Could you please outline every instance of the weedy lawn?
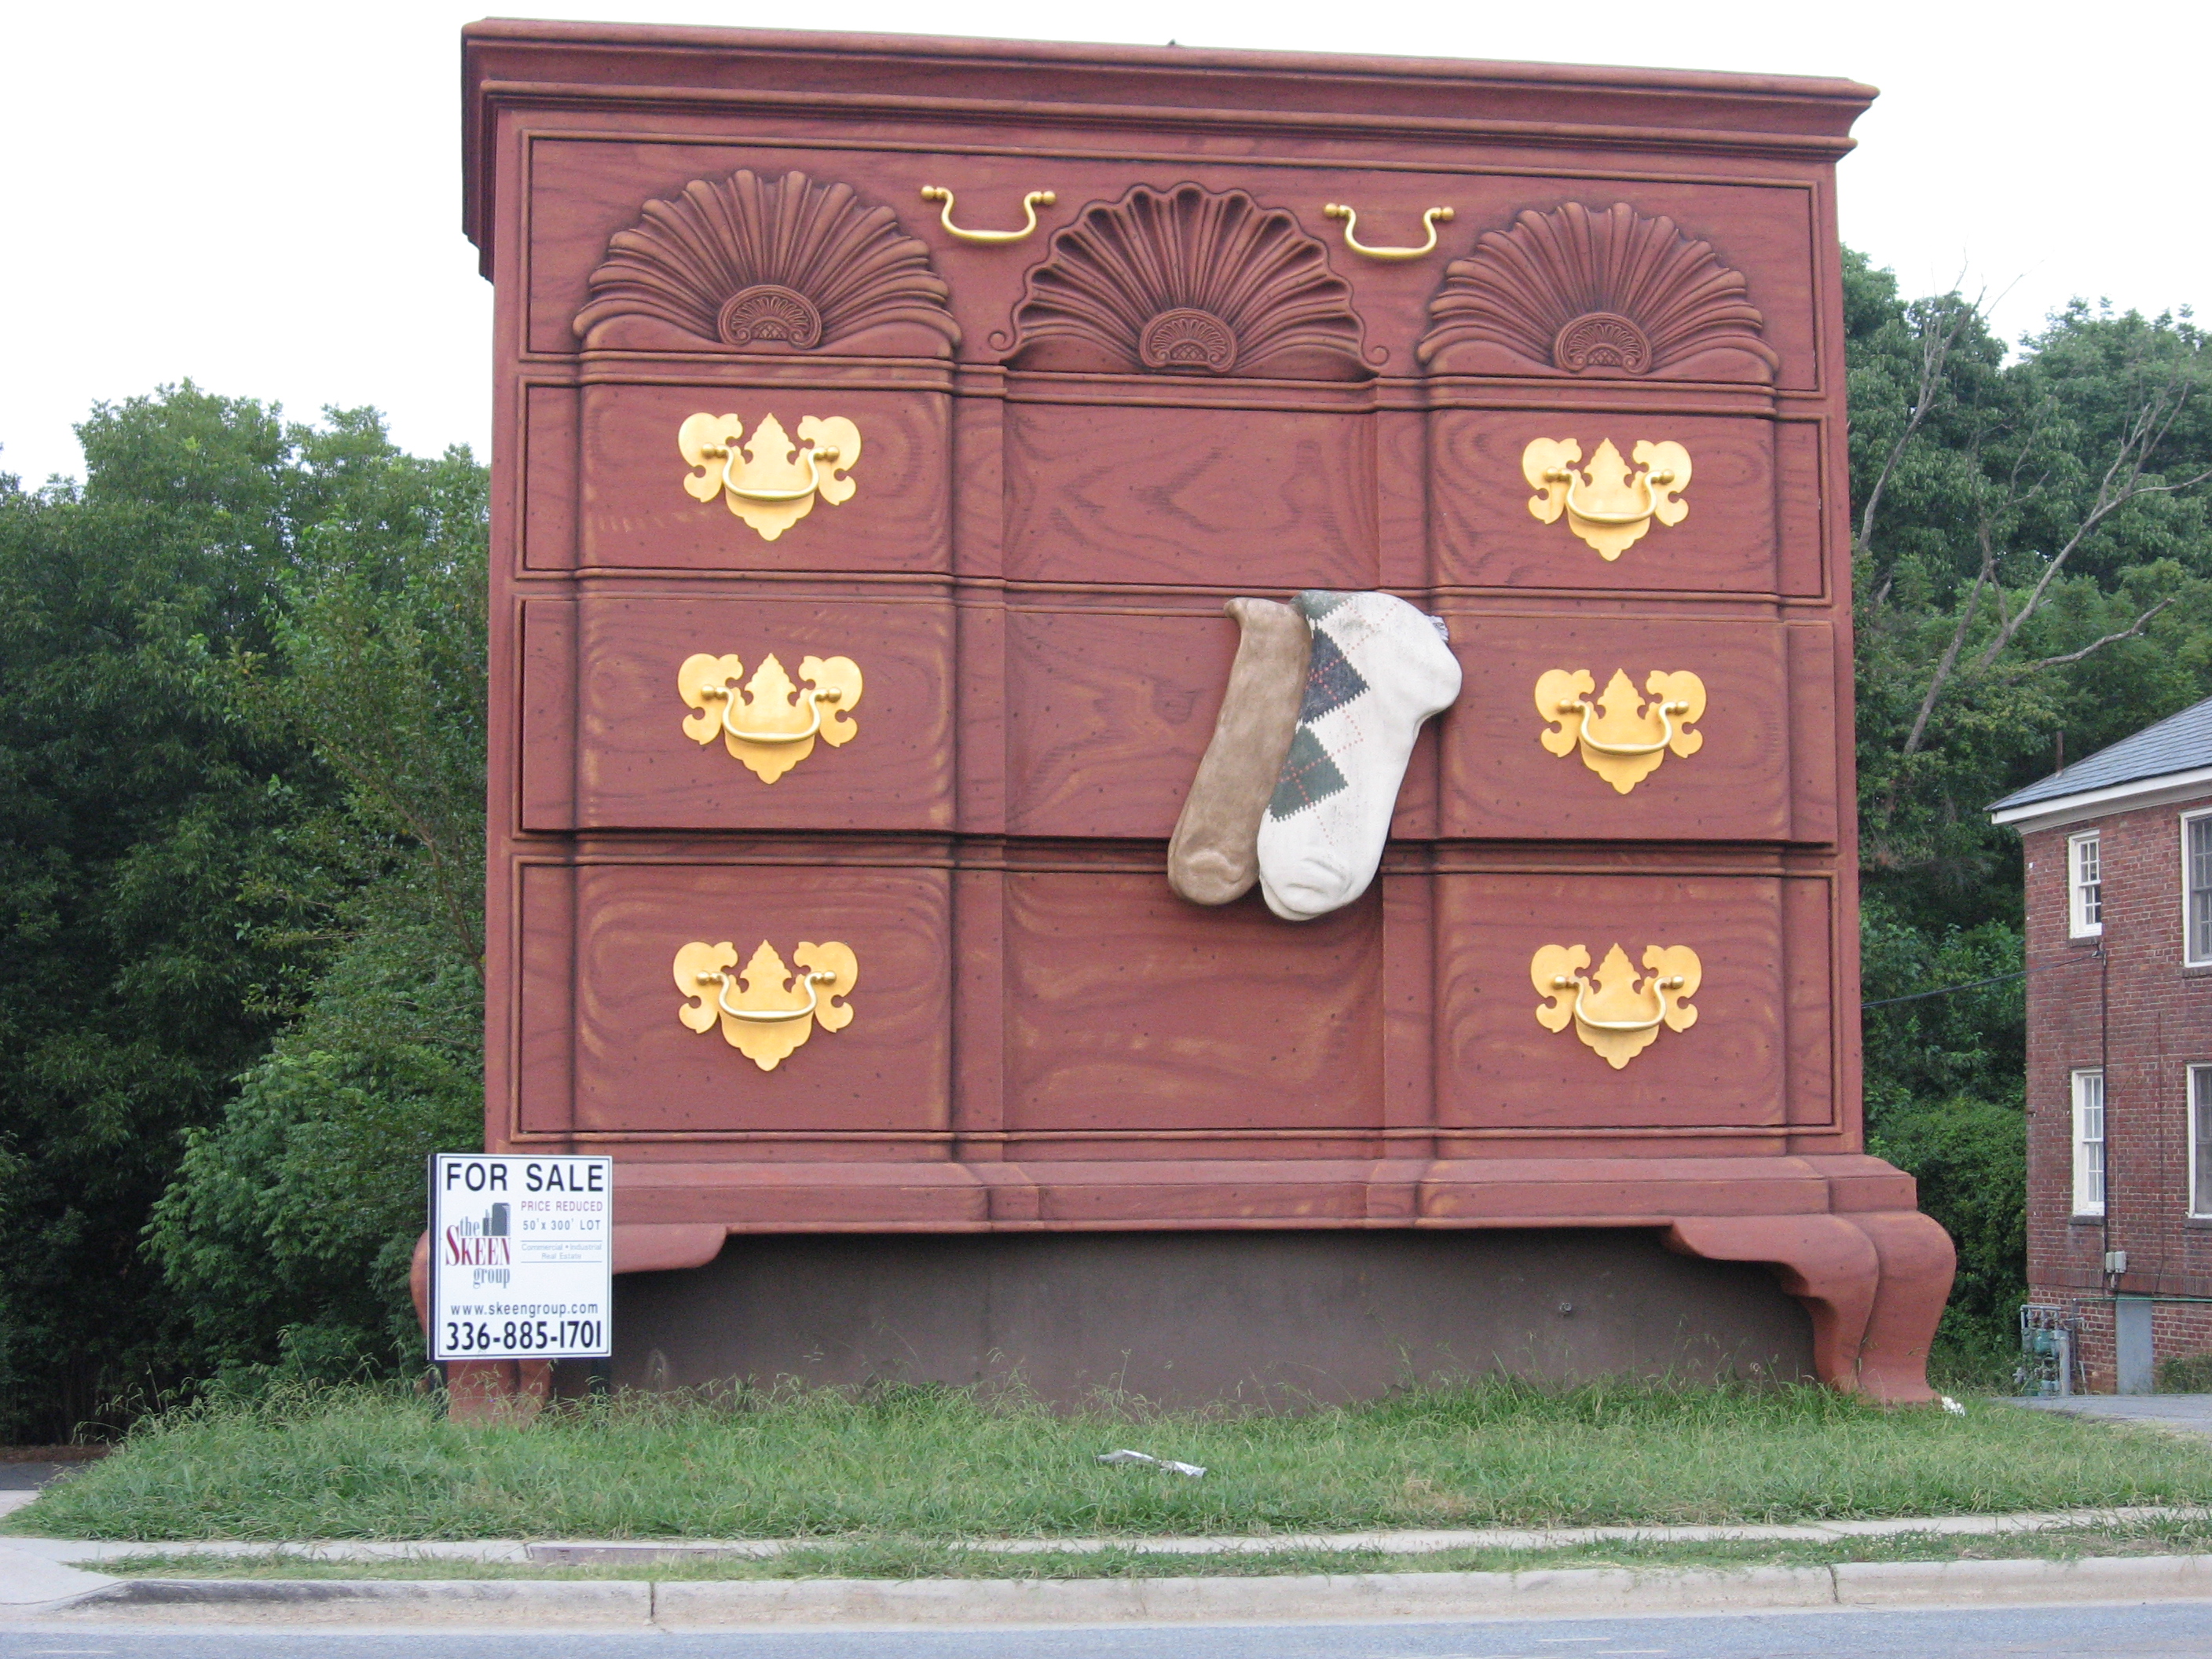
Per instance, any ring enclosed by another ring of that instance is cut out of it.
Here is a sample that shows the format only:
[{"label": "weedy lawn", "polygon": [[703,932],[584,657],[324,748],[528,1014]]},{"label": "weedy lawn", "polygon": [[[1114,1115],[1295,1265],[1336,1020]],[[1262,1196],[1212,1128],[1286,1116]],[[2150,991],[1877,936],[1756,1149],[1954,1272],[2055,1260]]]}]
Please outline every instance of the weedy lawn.
[{"label": "weedy lawn", "polygon": [[[1303,1413],[1156,1413],[1114,1405],[1059,1415],[1030,1401],[944,1389],[793,1392],[731,1400],[629,1395],[553,1407],[528,1425],[464,1426],[445,1421],[439,1400],[376,1386],[277,1391],[258,1400],[203,1402],[143,1421],[118,1450],[6,1520],[15,1533],[110,1539],[812,1538],[844,1540],[1341,1531],[1373,1528],[1757,1522],[2212,1502],[2212,1443],[1972,1401],[1959,1417],[1934,1407],[1886,1409],[1814,1387],[1599,1383],[1563,1390],[1487,1382]],[[1205,1466],[1202,1480],[1144,1466],[1101,1466],[1096,1454],[1125,1447]]]}]

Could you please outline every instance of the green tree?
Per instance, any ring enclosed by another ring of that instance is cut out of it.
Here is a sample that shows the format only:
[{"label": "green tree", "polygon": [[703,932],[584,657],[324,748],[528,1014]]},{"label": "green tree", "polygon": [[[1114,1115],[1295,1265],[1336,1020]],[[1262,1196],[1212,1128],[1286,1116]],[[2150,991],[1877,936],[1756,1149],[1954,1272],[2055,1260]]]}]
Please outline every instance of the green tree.
[{"label": "green tree", "polygon": [[[313,604],[337,607],[343,574],[370,592],[435,520],[440,537],[481,539],[482,477],[465,455],[426,464],[398,455],[373,414],[332,412],[321,429],[286,423],[274,409],[185,386],[95,411],[82,428],[85,483],[28,491],[0,478],[0,1241],[11,1265],[0,1290],[0,1428],[17,1437],[64,1437],[107,1399],[205,1370],[199,1322],[140,1238],[196,1127],[210,1125],[280,1032],[324,1000],[327,971],[406,907],[387,879],[418,855],[418,842],[368,809],[377,784],[332,763],[342,745],[281,714]],[[437,906],[444,940],[463,893]],[[447,825],[443,850],[470,832]]]},{"label": "green tree", "polygon": [[1962,1264],[1944,1334],[1954,1356],[1992,1361],[2005,1349],[2025,1285],[2024,998],[2018,979],[1929,999],[1921,991],[2017,974],[2022,964],[2022,876],[2017,838],[1986,821],[1987,804],[2053,769],[2061,749],[2077,757],[2212,694],[2212,349],[2188,319],[2069,307],[2008,356],[1973,304],[1958,294],[1903,301],[1891,276],[1847,254],[1845,289],[1850,409],[1865,998],[1866,1071],[1870,1145],[1920,1177],[1923,1204],[1954,1232]]}]

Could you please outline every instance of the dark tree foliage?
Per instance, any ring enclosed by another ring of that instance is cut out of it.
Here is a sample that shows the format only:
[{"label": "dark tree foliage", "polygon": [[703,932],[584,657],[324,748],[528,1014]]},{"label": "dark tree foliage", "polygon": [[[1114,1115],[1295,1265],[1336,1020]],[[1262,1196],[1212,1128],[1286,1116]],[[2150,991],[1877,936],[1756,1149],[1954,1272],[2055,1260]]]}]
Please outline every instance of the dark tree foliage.
[{"label": "dark tree foliage", "polygon": [[[142,1231],[198,1127],[213,1124],[277,1036],[319,1006],[325,973],[356,944],[389,870],[408,863],[417,838],[369,808],[376,785],[349,774],[326,720],[287,719],[287,691],[343,582],[404,582],[404,553],[434,534],[481,547],[482,478],[465,454],[428,464],[398,455],[371,413],[333,413],[322,430],[283,423],[274,410],[185,386],[95,411],[82,428],[86,481],[28,492],[0,478],[0,1431],[17,1438],[63,1437],[116,1397],[147,1393],[207,1366],[200,1313],[144,1249]],[[483,718],[465,677],[449,683],[472,732]],[[443,828],[449,850],[481,846],[477,824]],[[460,652],[480,684],[480,625]],[[335,718],[360,723],[360,704],[337,698]]]},{"label": "dark tree foliage", "polygon": [[[1903,301],[1892,276],[1847,255],[1845,291],[1851,421],[1865,997],[1870,1003],[2017,972],[2021,966],[2022,874],[2017,836],[1988,823],[1987,805],[2053,769],[2061,750],[2076,759],[2212,693],[2212,524],[2205,476],[2212,465],[2212,349],[2187,319],[2116,314],[2075,303],[2010,356],[1960,295]],[[1996,1367],[2025,1289],[2024,990],[2015,981],[1868,1010],[1863,1024],[1871,1147],[1918,1176],[1923,1202],[1958,1239],[1961,1270],[1944,1332],[1953,1360]]]}]

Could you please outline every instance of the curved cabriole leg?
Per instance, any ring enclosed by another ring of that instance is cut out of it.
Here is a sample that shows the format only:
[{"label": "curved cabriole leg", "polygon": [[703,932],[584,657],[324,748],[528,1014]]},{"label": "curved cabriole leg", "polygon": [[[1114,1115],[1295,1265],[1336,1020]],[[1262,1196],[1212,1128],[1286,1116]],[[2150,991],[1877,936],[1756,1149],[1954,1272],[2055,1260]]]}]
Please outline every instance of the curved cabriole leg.
[{"label": "curved cabriole leg", "polygon": [[1850,1214],[1844,1218],[1867,1235],[1879,1255],[1881,1278],[1861,1351],[1859,1365],[1862,1385],[1873,1398],[1889,1403],[1925,1402],[1936,1397],[1925,1377],[1930,1344],[1949,1293],[1956,1266],[1954,1243],[1940,1224],[1923,1212],[1903,1211]]},{"label": "curved cabriole leg", "polygon": [[1759,1262],[1774,1267],[1783,1289],[1802,1303],[1812,1318],[1814,1367],[1821,1382],[1841,1391],[1856,1391],[1860,1386],[1858,1364],[1861,1346],[1876,1301],[1881,1273],[1879,1256],[1867,1236],[1845,1218],[1826,1213],[1778,1216],[1723,1218],[1678,1218],[1663,1238],[1668,1249],[1711,1260]]},{"label": "curved cabriole leg", "polygon": [[1802,1302],[1812,1318],[1815,1370],[1823,1383],[1843,1391],[1862,1391],[1882,1404],[1920,1403],[1936,1398],[1925,1378],[1929,1346],[1950,1289],[1954,1263],[1953,1243],[1937,1223],[1916,1211],[1844,1214],[1677,1218],[1664,1237],[1668,1249],[1708,1259],[1764,1262],[1773,1267],[1783,1289]]}]

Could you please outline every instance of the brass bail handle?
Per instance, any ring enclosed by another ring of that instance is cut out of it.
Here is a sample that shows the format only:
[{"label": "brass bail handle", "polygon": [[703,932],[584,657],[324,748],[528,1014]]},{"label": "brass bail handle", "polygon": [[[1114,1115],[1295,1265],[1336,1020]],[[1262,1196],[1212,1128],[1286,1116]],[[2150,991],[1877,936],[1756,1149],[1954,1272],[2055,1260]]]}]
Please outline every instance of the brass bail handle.
[{"label": "brass bail handle", "polygon": [[1328,203],[1322,210],[1324,217],[1345,222],[1344,243],[1353,252],[1370,258],[1388,261],[1400,261],[1420,258],[1435,251],[1438,244],[1437,224],[1452,221],[1455,216],[1452,206],[1430,207],[1421,216],[1426,240],[1419,246],[1370,246],[1358,241],[1356,235],[1357,212],[1350,204]]},{"label": "brass bail handle", "polygon": [[1575,500],[1575,489],[1580,479],[1576,469],[1559,467],[1547,470],[1543,475],[1546,483],[1566,484],[1565,504],[1569,514],[1586,523],[1603,526],[1625,526],[1640,525],[1653,517],[1657,506],[1655,487],[1672,484],[1675,476],[1671,469],[1635,472],[1632,483],[1643,492],[1643,507],[1623,513],[1607,513],[1579,507]]},{"label": "brass bail handle", "polygon": [[960,240],[977,245],[997,246],[1018,243],[1030,235],[1038,228],[1037,205],[1051,206],[1056,204],[1056,193],[1049,189],[1028,191],[1021,201],[1025,222],[1019,228],[1010,230],[981,230],[964,228],[953,223],[954,192],[948,188],[933,185],[923,185],[920,193],[923,201],[941,203],[940,224],[947,233]]},{"label": "brass bail handle", "polygon": [[1592,750],[1608,755],[1631,757],[1656,754],[1668,748],[1676,736],[1671,715],[1688,712],[1689,703],[1680,701],[1662,702],[1659,706],[1663,735],[1656,742],[1632,744],[1607,743],[1591,735],[1589,724],[1593,709],[1590,703],[1580,698],[1558,704],[1560,714],[1580,714],[1579,741]]},{"label": "brass bail handle", "polygon": [[817,1012],[818,994],[814,987],[836,980],[836,972],[818,969],[807,972],[803,977],[808,1000],[805,1008],[787,1011],[738,1009],[732,1006],[727,1000],[729,990],[737,976],[726,972],[698,974],[697,978],[701,984],[714,983],[719,986],[715,1000],[723,1015],[743,1022],[773,1023],[793,1020],[810,1016]]},{"label": "brass bail handle", "polygon": [[811,447],[802,452],[808,465],[808,483],[796,489],[770,490],[744,487],[737,482],[732,471],[741,453],[738,444],[703,446],[699,452],[705,458],[722,457],[722,486],[730,494],[739,498],[763,503],[781,503],[804,500],[814,495],[820,487],[820,464],[824,461],[835,464],[841,457],[837,447]]},{"label": "brass bail handle", "polygon": [[1682,975],[1668,975],[1655,981],[1654,993],[1659,1009],[1650,1018],[1631,1021],[1608,1021],[1597,1019],[1586,1014],[1583,1003],[1589,983],[1579,975],[1559,975],[1553,979],[1553,988],[1561,990],[1574,988],[1573,1017],[1577,1023],[1595,1030],[1629,1033],[1655,1030],[1664,1021],[1668,1007],[1663,991],[1680,989],[1686,981]]},{"label": "brass bail handle", "polygon": [[[823,703],[841,701],[842,694],[841,688],[809,688],[804,692],[811,713],[810,723],[805,730],[795,732],[756,732],[738,729],[732,720],[738,703],[730,687],[726,685],[702,687],[702,695],[725,700],[721,719],[722,729],[732,738],[743,742],[760,744],[795,744],[809,740],[821,732]],[[711,742],[711,736],[702,740]]]}]

